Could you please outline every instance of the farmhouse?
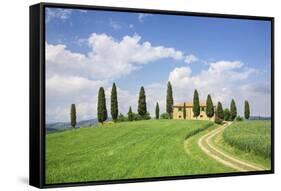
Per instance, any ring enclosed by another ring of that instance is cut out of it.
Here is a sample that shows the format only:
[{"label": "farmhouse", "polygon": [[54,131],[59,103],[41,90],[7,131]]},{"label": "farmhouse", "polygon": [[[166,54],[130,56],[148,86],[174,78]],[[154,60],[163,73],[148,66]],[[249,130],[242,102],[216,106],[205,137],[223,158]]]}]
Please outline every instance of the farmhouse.
[{"label": "farmhouse", "polygon": [[[184,107],[184,103],[178,103],[174,105],[173,106],[173,119],[184,119],[184,115],[183,113]],[[196,119],[196,117],[193,116],[193,109],[192,111],[193,103],[191,102],[185,102],[186,114],[186,120],[189,120]],[[199,120],[209,120],[209,119],[206,114],[206,101],[202,102],[200,102],[200,113],[198,117],[197,118]],[[210,120],[214,120],[215,119],[214,115]]]}]

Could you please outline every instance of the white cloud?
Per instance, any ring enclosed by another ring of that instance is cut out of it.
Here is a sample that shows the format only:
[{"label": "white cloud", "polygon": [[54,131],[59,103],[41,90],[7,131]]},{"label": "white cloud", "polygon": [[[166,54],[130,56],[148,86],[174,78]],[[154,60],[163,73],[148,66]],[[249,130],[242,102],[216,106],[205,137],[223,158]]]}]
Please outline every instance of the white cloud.
[{"label": "white cloud", "polygon": [[257,116],[271,116],[271,87],[270,83],[266,82],[263,83],[258,84],[254,83],[248,83],[239,87],[240,97],[242,97],[246,99],[250,102],[251,113]]},{"label": "white cloud", "polygon": [[46,106],[47,114],[46,112],[47,121],[51,122],[60,121],[69,121],[69,110],[70,104],[75,103],[77,108],[78,120],[90,119],[88,117],[94,118],[96,111],[96,97],[100,86],[107,86],[108,83],[106,81],[96,80],[91,80],[83,77],[77,76],[70,76],[54,75],[46,80]]},{"label": "white cloud", "polygon": [[111,27],[116,31],[121,30],[119,29],[123,29],[122,28],[121,24],[111,19],[110,18],[109,25]]},{"label": "white cloud", "polygon": [[[124,89],[119,88],[117,83],[117,91],[118,103],[118,107],[119,113],[126,115],[130,106],[131,106],[133,111],[136,112],[137,110],[137,101],[138,95],[136,92],[134,95],[134,93]],[[106,89],[106,97],[108,101],[107,106],[109,112],[109,116],[111,116],[110,113],[110,104],[111,88],[113,87],[109,86]]]},{"label": "white cloud", "polygon": [[53,45],[46,43],[46,60],[47,76],[48,78],[56,74],[63,75],[72,75],[76,76],[80,75],[86,71],[88,66],[87,63],[88,58],[84,55],[79,53],[74,53],[66,49],[66,46],[61,44],[55,45]]},{"label": "white cloud", "polygon": [[[210,64],[209,68],[193,75],[191,67],[177,67],[171,71],[168,80],[172,82],[175,102],[191,101],[193,94],[195,88],[198,89],[200,97],[203,101],[210,92],[215,104],[219,101],[222,101],[224,107],[229,107],[231,98],[235,98],[240,116],[243,112],[243,104],[245,99],[249,100],[253,115],[270,115],[270,83],[258,85],[245,82],[245,79],[239,78],[230,75],[230,73],[239,74],[246,74],[247,78],[252,77],[248,74],[251,69],[244,66],[243,63],[235,61],[223,61]],[[111,82],[100,80],[93,80],[82,77],[68,76],[59,76],[55,75],[47,80],[47,118],[50,121],[69,121],[69,108],[71,103],[76,103],[78,120],[89,119],[96,117],[97,92],[100,86],[104,87],[106,91],[106,95],[108,114],[110,117],[110,104]],[[161,83],[144,84],[147,100],[147,108],[151,115],[154,116],[156,102],[159,102],[161,113],[165,111],[166,87],[166,82]],[[133,92],[120,88],[118,83],[117,86],[119,109],[119,113],[127,114],[129,106],[132,106],[134,112],[137,112],[137,108],[138,90]]]},{"label": "white cloud", "polygon": [[88,54],[75,53],[68,50],[66,46],[61,44],[53,45],[46,43],[46,57],[48,68],[48,74],[60,73],[70,75],[79,75],[96,78],[110,79],[121,77],[119,76],[130,74],[132,71],[140,69],[142,64],[147,64],[160,59],[169,58],[177,60],[183,59],[183,53],[173,48],[167,48],[163,46],[152,46],[150,42],[145,42],[141,43],[141,38],[139,35],[129,36],[124,36],[121,41],[117,41],[112,37],[105,34],[99,34],[93,33],[88,39],[88,44],[91,50]]},{"label": "white cloud", "polygon": [[[70,104],[75,103],[77,107],[78,120],[94,118],[96,115],[96,107],[98,88],[102,85],[106,91],[108,113],[110,117],[110,94],[112,82],[115,79],[132,73],[133,71],[141,69],[144,64],[148,64],[161,59],[170,59],[192,63],[198,58],[193,55],[185,55],[183,52],[170,47],[152,45],[150,42],[142,42],[140,35],[124,36],[121,40],[117,40],[110,36],[105,34],[92,33],[87,39],[83,39],[83,43],[89,44],[90,50],[87,54],[77,53],[69,50],[66,45],[60,44],[54,45],[46,43],[46,65],[47,77],[46,75],[47,101],[47,121],[68,121]],[[255,114],[264,115],[270,113],[270,91],[267,90],[270,83],[260,86],[259,87],[246,81],[255,74],[259,74],[257,70],[246,66],[240,61],[221,61],[209,63],[207,69],[195,74],[190,67],[176,67],[171,71],[167,80],[170,80],[173,86],[175,102],[188,101],[192,100],[193,92],[195,88],[199,91],[200,97],[204,99],[209,92],[211,94],[214,102],[222,101],[225,106],[229,106],[230,99],[234,97],[241,113],[243,104],[244,99],[249,99],[253,111],[260,112]],[[147,103],[148,111],[154,116],[155,105],[158,100],[161,112],[165,112],[166,82],[144,85],[147,97]],[[117,83],[118,91],[119,109],[121,113],[126,114],[130,105],[136,113],[137,107],[138,92],[133,92],[120,88]]]},{"label": "white cloud", "polygon": [[216,62],[210,63],[210,66],[209,71],[212,72],[216,72],[220,73],[225,71],[235,69],[240,68],[244,65],[239,61],[218,61],[220,62]]},{"label": "white cloud", "polygon": [[71,16],[72,12],[72,10],[70,9],[54,8],[47,8],[46,11],[46,22],[50,22],[51,20],[56,19],[66,20]]},{"label": "white cloud", "polygon": [[191,68],[187,67],[179,67],[175,68],[171,73],[170,71],[169,80],[170,82],[175,83],[176,86],[178,87],[182,87],[182,88],[188,83],[189,83],[190,80]]},{"label": "white cloud", "polygon": [[144,22],[144,18],[151,15],[151,14],[144,13],[140,13],[138,16],[139,23],[140,22]]},{"label": "white cloud", "polygon": [[193,93],[196,88],[199,91],[200,99],[205,100],[208,94],[212,94],[213,102],[221,101],[225,107],[229,107],[229,104],[232,98],[234,98],[238,107],[241,116],[243,109],[243,104],[245,99],[248,99],[252,104],[254,108],[260,108],[258,109],[253,109],[253,114],[267,115],[270,109],[270,105],[266,105],[268,109],[261,109],[269,99],[265,99],[270,96],[270,91],[267,90],[268,85],[263,86],[263,93],[257,93],[257,91],[252,91],[257,88],[255,88],[250,85],[245,86],[250,77],[257,73],[257,70],[252,68],[246,67],[242,62],[236,61],[218,61],[210,64],[208,70],[203,70],[197,74],[192,74],[192,71],[190,67],[178,67],[171,71],[169,76],[169,80],[172,84],[174,89],[174,97],[176,102],[188,101],[192,101]]},{"label": "white cloud", "polygon": [[[79,111],[79,121],[90,116],[94,116],[96,112],[96,97],[99,87],[102,86],[110,93],[111,87],[111,82],[115,79],[129,74],[133,71],[141,68],[143,64],[148,64],[154,61],[167,58],[178,60],[183,60],[184,57],[182,52],[174,49],[161,46],[154,46],[149,42],[141,42],[141,38],[139,35],[129,36],[125,36],[119,41],[105,34],[98,34],[94,33],[86,40],[91,50],[88,54],[76,53],[67,49],[66,45],[60,44],[54,45],[46,43],[46,64],[47,112],[47,121],[67,121],[69,117],[69,107],[71,103],[76,103]],[[138,92],[132,93],[126,90],[118,89],[118,93],[120,101],[120,112],[126,114],[130,104],[136,112],[137,108],[137,102]],[[150,100],[148,106],[152,109],[156,101],[161,99],[156,97],[154,100]],[[151,86],[147,91],[148,95],[151,91],[156,91]],[[111,95],[107,93],[107,96]]]},{"label": "white cloud", "polygon": [[147,101],[147,110],[150,112],[151,116],[155,116],[155,110],[156,102],[158,102],[159,103],[160,113],[162,113],[166,111],[166,82],[162,83],[153,83],[145,86],[146,95]]},{"label": "white cloud", "polygon": [[184,62],[188,63],[189,64],[194,63],[192,62],[197,62],[199,60],[195,55],[191,54],[189,56],[188,54],[185,58]]},{"label": "white cloud", "polygon": [[55,75],[47,79],[46,88],[48,96],[53,94],[57,96],[58,95],[66,96],[80,94],[85,93],[84,91],[88,89],[95,89],[95,90],[99,87],[105,84],[103,81],[97,80],[89,80],[89,79],[77,76],[61,76]]},{"label": "white cloud", "polygon": [[231,61],[233,62],[227,61],[218,61],[220,62],[215,62],[210,64],[210,66],[208,70],[208,73],[212,74],[214,76],[229,76],[230,79],[234,79],[239,80],[247,79],[251,74],[259,72],[257,70],[253,68],[245,67],[244,64],[239,61]]}]

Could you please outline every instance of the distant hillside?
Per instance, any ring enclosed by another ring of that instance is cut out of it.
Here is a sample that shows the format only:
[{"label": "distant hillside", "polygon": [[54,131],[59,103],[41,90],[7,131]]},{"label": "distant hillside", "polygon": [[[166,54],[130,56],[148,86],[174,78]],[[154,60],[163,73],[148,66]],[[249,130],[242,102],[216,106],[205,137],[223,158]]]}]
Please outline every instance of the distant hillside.
[{"label": "distant hillside", "polygon": [[[53,123],[50,123],[46,124],[46,132],[51,132],[65,130],[69,128],[71,128],[71,126],[69,122],[57,122]],[[83,120],[78,122],[76,126],[79,127],[83,127],[81,126],[85,127],[93,125],[97,123],[98,122],[97,119],[91,119],[87,120]]]},{"label": "distant hillside", "polygon": [[270,120],[271,118],[271,117],[257,116],[252,116],[251,115],[250,120]]}]

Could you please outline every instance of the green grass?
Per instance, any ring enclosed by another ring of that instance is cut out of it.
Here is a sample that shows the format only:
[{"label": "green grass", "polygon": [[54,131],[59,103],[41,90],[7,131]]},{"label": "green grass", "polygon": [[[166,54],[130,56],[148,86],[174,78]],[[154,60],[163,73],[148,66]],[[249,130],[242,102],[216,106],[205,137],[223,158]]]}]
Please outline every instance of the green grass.
[{"label": "green grass", "polygon": [[[231,169],[222,165],[207,157],[197,146],[195,136],[212,125],[212,123],[205,121],[155,120],[150,120],[146,121],[128,122],[112,124],[107,124],[101,127],[89,128],[84,128],[49,134],[46,137],[46,184],[87,181],[121,179],[185,175],[227,172],[231,171]],[[185,149],[184,143],[188,136],[191,141],[185,146],[189,148],[188,153]]]},{"label": "green grass", "polygon": [[216,135],[212,141],[211,142],[212,144],[221,150],[229,155],[255,165],[265,169],[271,169],[271,159],[269,158],[265,158],[262,156],[257,155],[251,152],[246,152],[228,144],[223,138],[222,133],[217,135]]},{"label": "green grass", "polygon": [[271,153],[271,123],[268,119],[267,121],[250,121],[236,122],[234,123],[225,130],[223,134],[223,140],[228,144],[233,147],[237,148],[245,153],[245,151],[264,158],[265,159],[270,159]]},{"label": "green grass", "polygon": [[201,149],[198,148],[198,142],[199,138],[213,130],[219,126],[217,125],[213,125],[207,129],[198,133],[193,136],[192,136],[184,141],[184,146],[186,151],[188,155],[188,160],[193,161],[197,161],[195,162],[194,163],[194,167],[193,167],[188,170],[192,173],[189,174],[202,174],[215,173],[213,174],[219,173],[236,172],[238,171],[234,169],[223,165],[204,153]]}]

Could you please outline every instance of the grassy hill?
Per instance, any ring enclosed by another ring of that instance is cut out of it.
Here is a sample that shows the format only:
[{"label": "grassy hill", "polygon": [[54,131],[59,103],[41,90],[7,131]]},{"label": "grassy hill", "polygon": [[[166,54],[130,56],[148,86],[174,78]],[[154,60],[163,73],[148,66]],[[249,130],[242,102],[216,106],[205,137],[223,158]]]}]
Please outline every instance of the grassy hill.
[{"label": "grassy hill", "polygon": [[[202,131],[214,128],[211,122],[205,121],[188,121],[166,120],[150,120],[146,121],[140,121],[109,124],[96,128],[84,128],[49,134],[46,137],[46,183],[54,183],[73,182],[103,180],[139,178],[150,177],[172,176],[198,174],[229,172],[233,172],[233,169],[225,166],[207,157],[198,147],[197,140],[192,138],[200,134]],[[188,153],[184,145],[188,145]],[[189,142],[184,141],[188,138]]]}]

